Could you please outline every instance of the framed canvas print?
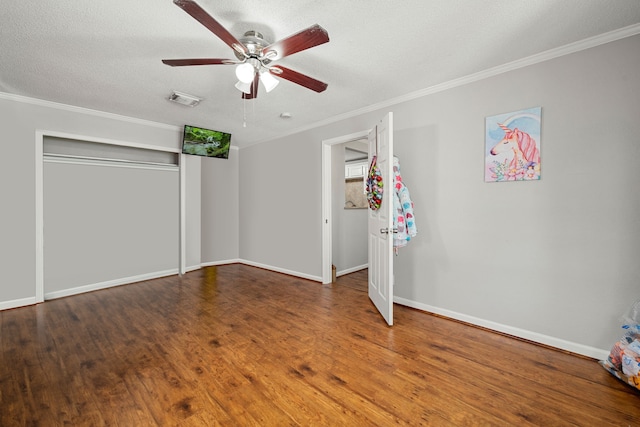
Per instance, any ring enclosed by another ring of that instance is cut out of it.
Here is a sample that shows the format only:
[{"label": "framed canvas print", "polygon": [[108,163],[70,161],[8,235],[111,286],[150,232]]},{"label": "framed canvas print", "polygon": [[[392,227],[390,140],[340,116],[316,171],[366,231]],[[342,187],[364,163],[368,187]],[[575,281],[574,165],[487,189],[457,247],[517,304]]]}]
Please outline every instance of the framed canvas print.
[{"label": "framed canvas print", "polygon": [[541,106],[518,111],[487,117],[485,129],[485,182],[522,181],[539,180],[541,175],[540,143],[541,123]]}]

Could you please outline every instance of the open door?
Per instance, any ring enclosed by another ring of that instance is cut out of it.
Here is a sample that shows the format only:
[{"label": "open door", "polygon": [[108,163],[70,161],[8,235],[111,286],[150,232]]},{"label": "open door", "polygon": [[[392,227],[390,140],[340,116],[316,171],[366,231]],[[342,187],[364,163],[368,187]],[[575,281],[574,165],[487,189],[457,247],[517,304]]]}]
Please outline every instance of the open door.
[{"label": "open door", "polygon": [[368,208],[368,296],[389,325],[393,325],[393,182],[393,117],[390,111],[377,126],[372,129],[368,136],[369,152],[368,157],[370,166],[373,155],[376,156],[376,162],[382,177],[383,189],[382,202],[379,209],[375,210]]}]

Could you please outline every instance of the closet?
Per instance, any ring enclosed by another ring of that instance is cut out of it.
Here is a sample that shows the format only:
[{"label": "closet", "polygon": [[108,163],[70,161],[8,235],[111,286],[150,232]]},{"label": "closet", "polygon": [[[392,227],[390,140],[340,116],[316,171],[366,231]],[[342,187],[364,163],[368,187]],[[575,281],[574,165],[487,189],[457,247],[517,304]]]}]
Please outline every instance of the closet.
[{"label": "closet", "polygon": [[50,299],[179,272],[179,222],[180,190],[179,157],[178,153],[53,137],[45,137],[43,143],[43,215],[44,299]]}]

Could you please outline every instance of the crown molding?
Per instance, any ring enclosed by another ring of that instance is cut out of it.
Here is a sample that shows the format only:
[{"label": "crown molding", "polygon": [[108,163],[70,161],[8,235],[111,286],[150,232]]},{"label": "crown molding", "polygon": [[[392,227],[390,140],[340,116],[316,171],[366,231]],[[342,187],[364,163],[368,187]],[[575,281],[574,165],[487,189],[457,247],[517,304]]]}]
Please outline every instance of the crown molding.
[{"label": "crown molding", "polygon": [[33,105],[51,108],[66,111],[77,113],[90,115],[108,119],[116,120],[168,130],[175,131],[181,131],[182,127],[127,116],[81,107],[50,101],[19,95],[2,92],[0,92],[0,99],[4,99]]},{"label": "crown molding", "polygon": [[640,24],[634,24],[622,28],[585,39],[498,66],[459,78],[412,92],[408,94],[386,100],[366,107],[341,114],[291,131],[280,136],[259,141],[246,146],[255,145],[316,128],[392,106],[426,96],[482,80],[515,70],[581,51],[625,38],[640,34]]}]

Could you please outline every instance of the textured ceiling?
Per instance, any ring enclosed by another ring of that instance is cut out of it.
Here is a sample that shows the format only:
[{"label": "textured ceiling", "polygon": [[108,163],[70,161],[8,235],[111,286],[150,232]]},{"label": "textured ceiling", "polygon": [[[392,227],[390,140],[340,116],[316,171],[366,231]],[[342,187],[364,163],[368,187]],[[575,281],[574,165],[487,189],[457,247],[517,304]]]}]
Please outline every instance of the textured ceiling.
[{"label": "textured ceiling", "polygon": [[[326,92],[316,93],[285,80],[268,95],[261,87],[257,100],[243,101],[237,89],[233,65],[170,67],[161,63],[161,59],[205,57],[235,58],[230,48],[170,0],[48,1],[29,0],[9,3],[0,11],[0,91],[178,126],[190,124],[233,133],[233,144],[241,147],[283,135],[379,103],[611,31],[640,23],[640,0],[403,0],[361,0],[233,1],[197,0],[201,6],[238,38],[249,29],[260,31],[273,42],[317,23],[327,30],[331,42],[284,58],[275,63],[309,75],[328,84]],[[204,101],[194,109],[166,101],[173,90],[204,97]],[[290,112],[293,118],[280,119],[281,112]]]}]

